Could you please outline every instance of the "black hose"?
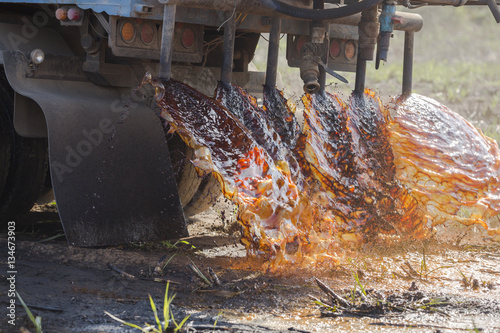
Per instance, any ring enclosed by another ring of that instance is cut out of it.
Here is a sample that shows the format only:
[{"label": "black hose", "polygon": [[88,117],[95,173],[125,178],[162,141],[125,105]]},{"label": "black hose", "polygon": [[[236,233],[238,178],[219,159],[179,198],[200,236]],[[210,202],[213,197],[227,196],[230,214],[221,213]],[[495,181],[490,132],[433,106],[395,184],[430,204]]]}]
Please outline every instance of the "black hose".
[{"label": "black hose", "polygon": [[323,9],[308,9],[289,5],[277,0],[260,0],[262,4],[263,4],[267,7],[285,15],[300,19],[313,20],[329,20],[349,16],[355,14],[375,5],[376,5],[382,0],[363,0],[357,3],[352,4],[337,8]]}]

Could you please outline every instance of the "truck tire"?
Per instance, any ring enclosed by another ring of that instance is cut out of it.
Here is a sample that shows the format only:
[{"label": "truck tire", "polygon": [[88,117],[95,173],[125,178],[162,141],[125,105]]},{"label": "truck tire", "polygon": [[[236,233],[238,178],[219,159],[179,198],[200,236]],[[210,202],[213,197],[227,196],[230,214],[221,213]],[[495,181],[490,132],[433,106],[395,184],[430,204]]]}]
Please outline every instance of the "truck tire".
[{"label": "truck tire", "polygon": [[182,206],[184,207],[189,203],[196,192],[202,180],[198,175],[190,160],[194,158],[194,150],[188,147],[180,138],[177,133],[167,140],[172,164],[176,177],[177,188]]},{"label": "truck tire", "polygon": [[204,211],[213,205],[214,205],[219,196],[222,194],[221,187],[219,183],[216,178],[209,174],[202,178],[201,184],[199,186],[197,191],[188,204],[184,208],[184,212],[186,217],[190,217],[200,213]]},{"label": "truck tire", "polygon": [[210,175],[203,177],[199,176],[190,160],[194,158],[194,150],[186,145],[177,134],[175,134],[167,140],[169,148],[171,160],[176,177],[178,191],[185,215],[188,218],[202,212],[214,204],[217,199],[222,193],[219,184],[215,178]]},{"label": "truck tire", "polygon": [[46,177],[48,165],[48,148],[47,139],[41,138],[27,138],[19,136],[15,131],[13,124],[14,94],[4,75],[3,69],[0,69],[0,226],[6,226],[8,221],[14,221],[19,222],[21,217],[30,210],[38,197],[44,185]]}]

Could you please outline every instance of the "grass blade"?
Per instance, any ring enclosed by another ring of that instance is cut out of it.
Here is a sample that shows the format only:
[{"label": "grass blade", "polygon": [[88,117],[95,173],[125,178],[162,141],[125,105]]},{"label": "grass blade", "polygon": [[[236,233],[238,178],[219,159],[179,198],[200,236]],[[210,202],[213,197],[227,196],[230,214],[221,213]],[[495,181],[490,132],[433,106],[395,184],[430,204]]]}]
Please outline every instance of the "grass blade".
[{"label": "grass blade", "polygon": [[41,243],[50,241],[64,236],[66,235],[63,233],[59,233],[55,235],[41,240],[36,242],[37,243]]},{"label": "grass blade", "polygon": [[152,309],[154,314],[155,320],[158,326],[160,332],[162,332],[162,325],[160,319],[159,320],[157,309],[155,304],[150,294],[148,294],[150,302],[150,305]]},{"label": "grass blade", "polygon": [[31,322],[35,325],[36,331],[38,333],[42,333],[41,320],[42,318],[38,316],[35,318],[34,316],[17,291],[16,290],[16,294],[23,307],[28,315],[29,318]]},{"label": "grass blade", "polygon": [[359,279],[359,277],[357,273],[354,273],[354,277],[356,281],[356,283],[359,287],[364,296],[367,296],[367,294],[364,288],[364,287],[361,283]]},{"label": "grass blade", "polygon": [[176,254],[173,254],[164,265],[163,264],[162,270],[164,270],[172,259],[174,258]]},{"label": "grass blade", "polygon": [[146,332],[143,328],[135,324],[131,323],[129,323],[113,315],[106,311],[104,311],[105,314],[109,316],[113,319],[127,326],[141,330],[142,332]]},{"label": "grass blade", "polygon": [[141,327],[135,324],[129,323],[105,311],[104,312],[113,319],[123,324],[140,330],[143,332],[155,332],[160,333],[169,331],[170,321],[174,324],[174,331],[176,332],[180,330],[188,319],[189,319],[190,315],[186,317],[178,324],[175,320],[174,315],[170,308],[172,302],[176,295],[169,296],[169,283],[167,283],[164,297],[163,310],[163,318],[164,322],[162,323],[158,315],[158,310],[154,301],[150,294],[148,294],[151,308],[154,314],[155,319],[157,326],[151,325],[145,322],[145,327]]},{"label": "grass blade", "polygon": [[168,297],[169,283],[170,282],[167,282],[166,289],[164,297],[163,312],[163,316],[165,323],[164,322],[164,327],[165,331],[168,327],[169,319],[170,304],[171,302]]},{"label": "grass blade", "polygon": [[178,324],[174,330],[174,332],[176,332],[181,329],[186,322],[190,317],[190,315],[187,316]]},{"label": "grass blade", "polygon": [[218,314],[214,323],[214,327],[213,325],[214,330],[215,330],[217,323],[219,319],[223,312],[221,309]]},{"label": "grass blade", "polygon": [[189,258],[192,264],[188,264],[188,265],[205,283],[211,287],[213,287],[213,285],[212,283],[201,271],[191,259]]}]

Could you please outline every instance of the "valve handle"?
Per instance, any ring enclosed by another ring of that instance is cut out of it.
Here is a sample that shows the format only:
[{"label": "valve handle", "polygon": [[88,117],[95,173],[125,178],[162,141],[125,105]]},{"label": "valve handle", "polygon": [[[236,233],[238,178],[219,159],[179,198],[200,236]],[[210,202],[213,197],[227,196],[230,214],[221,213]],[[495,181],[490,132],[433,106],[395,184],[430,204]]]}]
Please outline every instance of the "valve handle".
[{"label": "valve handle", "polygon": [[327,67],[327,66],[324,62],[320,60],[316,60],[316,61],[325,71],[326,72],[334,77],[339,80],[347,84],[349,83],[348,80],[341,75],[337,73],[331,69]]}]

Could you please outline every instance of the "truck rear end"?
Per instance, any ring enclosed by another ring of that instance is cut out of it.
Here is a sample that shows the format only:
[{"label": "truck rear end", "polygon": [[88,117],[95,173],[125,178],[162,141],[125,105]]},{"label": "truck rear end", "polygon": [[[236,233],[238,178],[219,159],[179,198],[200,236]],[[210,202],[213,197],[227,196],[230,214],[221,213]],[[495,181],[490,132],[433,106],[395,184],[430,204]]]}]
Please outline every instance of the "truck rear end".
[{"label": "truck rear end", "polygon": [[[113,1],[93,2],[71,0],[57,1],[0,1],[0,62],[1,66],[0,155],[0,218],[2,223],[20,218],[44,191],[53,190],[68,242],[77,246],[96,246],[139,241],[187,237],[186,217],[203,211],[220,193],[220,185],[210,174],[200,178],[190,161],[194,153],[178,136],[167,133],[155,112],[152,96],[136,89],[147,71],[164,80],[175,79],[188,84],[208,96],[212,95],[217,83],[238,85],[253,94],[259,94],[264,86],[275,87],[279,76],[277,72],[280,38],[285,34],[287,43],[286,54],[288,66],[299,68],[305,94],[315,94],[324,91],[327,74],[345,82],[341,72],[356,72],[353,91],[364,92],[367,61],[385,62],[393,30],[404,31],[405,39],[402,94],[411,94],[413,41],[424,22],[418,14],[395,11],[398,5],[414,8],[423,2],[366,0],[360,1],[287,0],[210,1],[206,0]],[[269,34],[266,73],[252,71],[252,60],[262,33]],[[438,2],[426,1],[427,5],[488,5],[498,23],[500,14],[495,0],[477,1],[446,0]]]}]

